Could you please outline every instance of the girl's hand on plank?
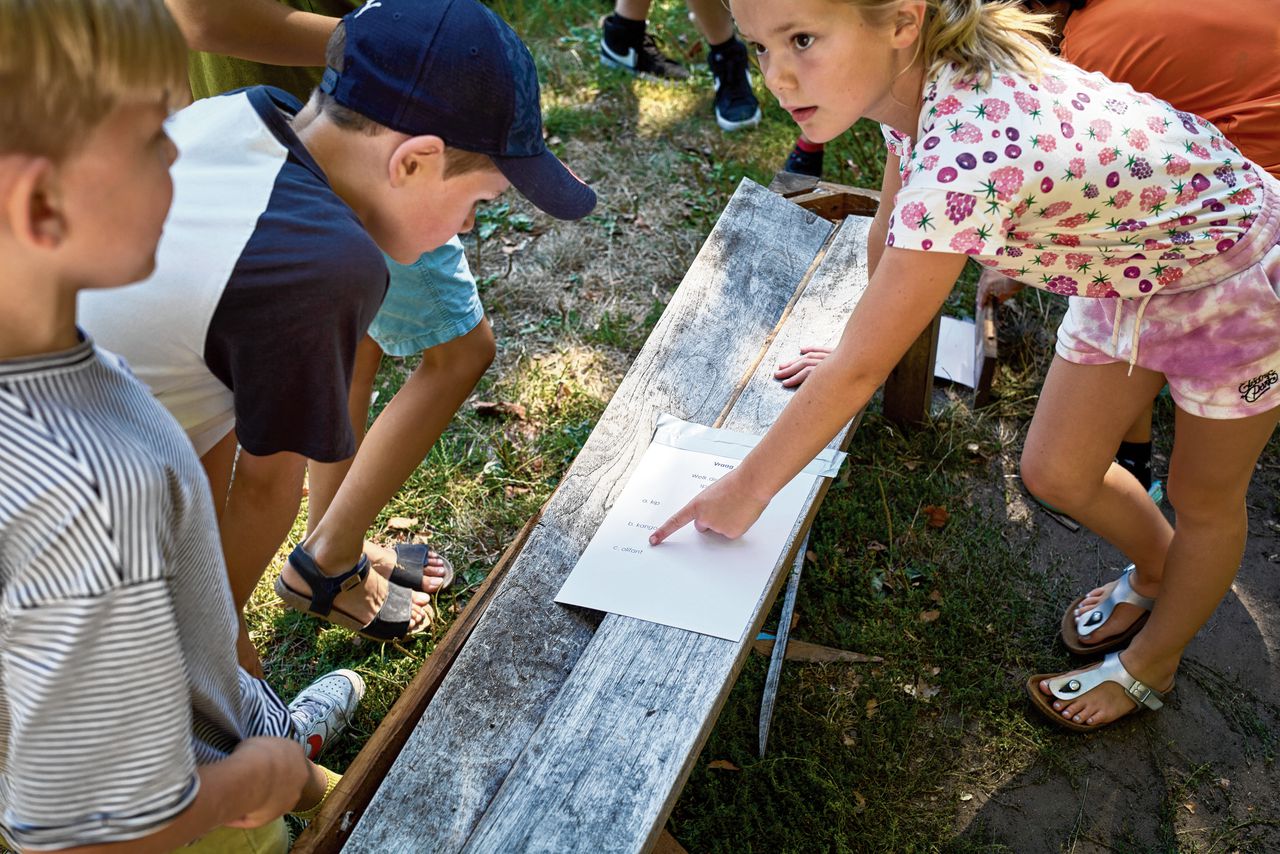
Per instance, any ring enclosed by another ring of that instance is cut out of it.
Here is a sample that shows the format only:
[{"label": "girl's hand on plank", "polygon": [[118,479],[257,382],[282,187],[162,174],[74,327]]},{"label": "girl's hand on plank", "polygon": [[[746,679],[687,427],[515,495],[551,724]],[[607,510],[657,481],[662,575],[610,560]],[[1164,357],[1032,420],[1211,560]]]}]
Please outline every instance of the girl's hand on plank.
[{"label": "girl's hand on plank", "polygon": [[817,366],[833,351],[830,347],[806,346],[800,349],[801,356],[791,361],[780,365],[774,374],[774,378],[781,381],[784,387],[796,387],[803,383]]}]

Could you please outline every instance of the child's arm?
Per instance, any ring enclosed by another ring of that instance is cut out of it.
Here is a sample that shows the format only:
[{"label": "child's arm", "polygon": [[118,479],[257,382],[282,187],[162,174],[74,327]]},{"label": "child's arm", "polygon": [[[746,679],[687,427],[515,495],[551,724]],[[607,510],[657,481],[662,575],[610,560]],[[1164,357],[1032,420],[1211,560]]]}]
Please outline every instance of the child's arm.
[{"label": "child's arm", "polygon": [[885,248],[866,292],[855,309],[835,350],[818,366],[781,413],[779,419],[741,465],[708,488],[655,531],[649,542],[655,546],[691,521],[700,531],[711,530],[728,537],[740,537],[754,522],[772,497],[827,445],[841,427],[861,409],[940,308],[965,264],[966,255]]},{"label": "child's arm", "polygon": [[889,229],[888,224],[894,208],[894,199],[901,188],[900,157],[888,151],[883,175],[880,202],[869,228],[867,253],[868,257],[868,276],[873,277],[885,249]]},{"label": "child's arm", "polygon": [[165,0],[192,50],[222,54],[266,64],[286,66],[323,66],[325,48],[339,18],[299,11],[274,0]]},{"label": "child's arm", "polygon": [[[191,804],[165,827],[145,837],[114,843],[58,849],[59,854],[148,854],[172,851],[220,827],[226,826],[252,828],[264,825],[295,808],[309,769],[302,746],[292,739],[260,737],[243,740],[226,760],[197,768],[200,789]],[[32,852],[52,849],[23,849]]]},{"label": "child's arm", "polygon": [[[301,746],[287,739],[245,739],[226,760],[197,767],[192,747],[191,662],[184,653],[170,589],[164,578],[132,579],[121,585],[83,584],[84,590],[62,599],[46,598],[10,611],[7,639],[0,651],[0,672],[11,713],[6,773],[10,787],[5,806],[11,841],[28,849],[64,849],[78,843],[90,850],[120,842],[116,850],[168,850],[224,823],[248,826],[264,823],[295,807],[310,772]],[[72,565],[86,545],[52,535],[41,563]],[[24,580],[6,591],[22,602],[32,598],[31,582]],[[224,658],[230,669],[234,662],[229,636]]]},{"label": "child's arm", "polygon": [[[888,233],[888,224],[892,214],[894,200],[901,186],[901,177],[899,171],[899,157],[888,151],[882,180],[881,199],[880,204],[868,230],[867,252],[868,256],[868,277],[873,276],[884,250]],[[832,348],[825,346],[805,346],[800,349],[801,356],[791,361],[780,364],[773,377],[782,382],[782,386],[790,388],[801,385],[819,364],[829,356]]]}]

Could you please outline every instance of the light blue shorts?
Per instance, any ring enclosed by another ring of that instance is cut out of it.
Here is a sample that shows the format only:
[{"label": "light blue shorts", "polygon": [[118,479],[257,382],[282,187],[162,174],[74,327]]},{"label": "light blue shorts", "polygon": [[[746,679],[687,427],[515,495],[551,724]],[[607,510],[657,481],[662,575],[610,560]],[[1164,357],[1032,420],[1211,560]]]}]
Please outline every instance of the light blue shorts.
[{"label": "light blue shorts", "polygon": [[386,258],[390,275],[387,295],[368,332],[385,354],[395,356],[409,356],[462,336],[476,327],[483,318],[484,310],[460,240],[456,236],[439,248],[423,255],[415,262],[406,266]]}]

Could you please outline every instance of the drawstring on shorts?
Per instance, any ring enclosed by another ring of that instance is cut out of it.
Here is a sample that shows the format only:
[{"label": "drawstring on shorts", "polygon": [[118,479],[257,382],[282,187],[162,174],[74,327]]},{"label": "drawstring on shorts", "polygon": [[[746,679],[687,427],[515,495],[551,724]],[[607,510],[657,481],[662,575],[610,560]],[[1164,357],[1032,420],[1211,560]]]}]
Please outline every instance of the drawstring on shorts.
[{"label": "drawstring on shorts", "polygon": [[[1140,327],[1147,306],[1154,294],[1147,294],[1139,303],[1133,324],[1130,356],[1128,360],[1128,371],[1127,375],[1131,376],[1138,357]],[[1111,345],[1113,357],[1119,358],[1118,346],[1124,305],[1126,301],[1121,297],[1117,302],[1116,312],[1113,323],[1113,329]]]}]

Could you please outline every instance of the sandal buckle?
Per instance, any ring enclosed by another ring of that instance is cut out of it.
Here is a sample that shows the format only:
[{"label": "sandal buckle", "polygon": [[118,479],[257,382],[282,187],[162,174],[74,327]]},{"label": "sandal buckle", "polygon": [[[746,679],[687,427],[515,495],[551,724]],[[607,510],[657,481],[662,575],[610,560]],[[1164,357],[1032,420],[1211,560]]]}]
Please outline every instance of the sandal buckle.
[{"label": "sandal buckle", "polygon": [[363,583],[364,577],[358,573],[353,573],[344,579],[339,585],[341,592],[347,592]]}]

